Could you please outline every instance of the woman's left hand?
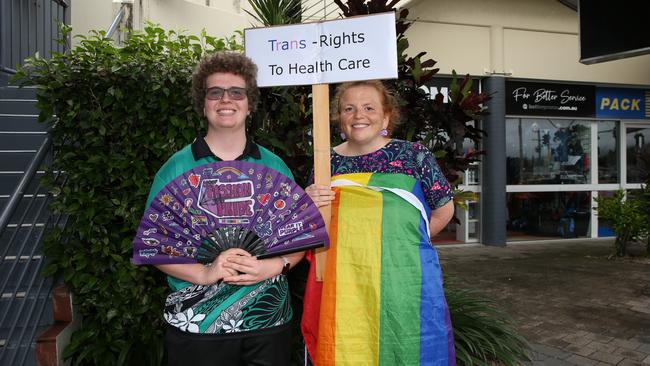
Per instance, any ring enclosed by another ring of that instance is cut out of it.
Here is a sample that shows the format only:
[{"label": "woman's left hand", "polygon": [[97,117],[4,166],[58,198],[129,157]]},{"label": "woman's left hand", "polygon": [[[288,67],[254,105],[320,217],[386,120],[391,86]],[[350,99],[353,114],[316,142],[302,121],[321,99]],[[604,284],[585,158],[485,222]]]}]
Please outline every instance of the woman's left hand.
[{"label": "woman's left hand", "polygon": [[240,273],[237,275],[222,278],[225,283],[236,285],[252,285],[272,277],[281,273],[284,264],[283,260],[277,257],[264,259],[258,259],[253,256],[232,256],[227,258],[227,262],[223,264],[224,268],[232,269]]},{"label": "woman's left hand", "polygon": [[319,208],[330,204],[335,198],[335,192],[329,186],[317,185],[313,184],[305,188],[305,191],[316,205]]}]

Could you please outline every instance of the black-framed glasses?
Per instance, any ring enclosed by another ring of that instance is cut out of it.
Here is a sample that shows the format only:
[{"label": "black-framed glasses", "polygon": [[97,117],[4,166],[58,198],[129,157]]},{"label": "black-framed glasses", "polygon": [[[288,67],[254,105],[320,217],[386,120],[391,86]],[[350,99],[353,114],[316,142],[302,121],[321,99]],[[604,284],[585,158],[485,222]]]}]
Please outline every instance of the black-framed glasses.
[{"label": "black-framed glasses", "polygon": [[231,87],[226,89],[219,87],[213,87],[206,89],[206,98],[210,100],[221,100],[226,92],[231,100],[242,100],[246,99],[247,95],[246,88],[238,87]]}]

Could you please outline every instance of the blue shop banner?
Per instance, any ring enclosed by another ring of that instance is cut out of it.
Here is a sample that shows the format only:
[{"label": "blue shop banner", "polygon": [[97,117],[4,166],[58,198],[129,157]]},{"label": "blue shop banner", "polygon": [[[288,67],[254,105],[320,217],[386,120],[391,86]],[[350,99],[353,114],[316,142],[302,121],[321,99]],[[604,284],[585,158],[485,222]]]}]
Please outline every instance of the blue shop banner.
[{"label": "blue shop banner", "polygon": [[596,87],[596,118],[631,119],[650,119],[650,90],[623,88],[604,88]]}]

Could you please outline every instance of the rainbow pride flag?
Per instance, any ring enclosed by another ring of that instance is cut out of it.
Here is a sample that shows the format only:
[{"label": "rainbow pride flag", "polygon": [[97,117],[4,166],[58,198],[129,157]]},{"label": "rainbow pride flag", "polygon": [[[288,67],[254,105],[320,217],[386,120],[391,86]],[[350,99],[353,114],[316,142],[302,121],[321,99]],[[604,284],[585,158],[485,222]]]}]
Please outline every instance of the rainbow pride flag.
[{"label": "rainbow pride flag", "polygon": [[304,310],[301,326],[309,354],[316,366],[371,365],[455,365],[452,328],[442,286],[442,276],[436,251],[429,243],[428,226],[429,209],[425,202],[421,186],[415,178],[403,174],[367,173],[357,173],[334,176],[332,183],[337,194],[333,204],[330,231],[330,247],[327,253],[324,282],[315,282],[313,263],[309,273],[304,302]]}]

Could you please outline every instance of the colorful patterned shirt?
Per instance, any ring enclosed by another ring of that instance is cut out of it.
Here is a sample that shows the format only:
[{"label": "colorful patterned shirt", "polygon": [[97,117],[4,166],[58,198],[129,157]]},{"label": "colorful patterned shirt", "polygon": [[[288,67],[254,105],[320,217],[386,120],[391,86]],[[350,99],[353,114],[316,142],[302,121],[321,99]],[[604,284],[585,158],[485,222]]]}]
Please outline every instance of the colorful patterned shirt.
[{"label": "colorful patterned shirt", "polygon": [[400,173],[412,176],[420,181],[428,204],[432,210],[441,207],[453,198],[451,187],[441,171],[432,153],[425,147],[418,143],[395,139],[391,139],[383,148],[369,154],[357,156],[341,156],[332,149],[331,164],[331,172],[332,176],[349,173],[360,173],[364,172],[375,173]]},{"label": "colorful patterned shirt", "polygon": [[[164,315],[166,322],[184,332],[231,336],[236,333],[263,331],[269,328],[288,325],[292,317],[288,283],[285,275],[278,275],[254,285],[242,286],[221,283],[207,286],[197,285],[170,276],[166,277],[172,291],[166,300]],[[155,177],[147,203],[147,207],[159,191],[168,183],[184,172],[197,166],[221,160],[210,151],[204,138],[197,138],[194,143],[185,147],[172,156],[161,168]],[[293,175],[284,162],[277,156],[268,150],[248,140],[243,154],[236,159],[264,165],[276,170],[292,179]]]}]

